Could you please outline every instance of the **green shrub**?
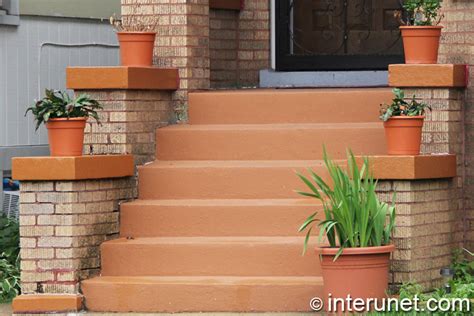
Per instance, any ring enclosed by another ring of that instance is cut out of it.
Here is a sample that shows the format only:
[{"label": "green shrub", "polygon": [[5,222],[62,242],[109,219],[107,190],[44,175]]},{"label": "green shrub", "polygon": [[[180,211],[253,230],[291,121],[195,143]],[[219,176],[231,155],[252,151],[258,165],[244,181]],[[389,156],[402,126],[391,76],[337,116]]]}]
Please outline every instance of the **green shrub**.
[{"label": "green shrub", "polygon": [[407,13],[407,18],[404,24],[408,25],[421,26],[431,26],[439,24],[443,17],[440,13],[441,5],[442,0],[405,0],[403,6]]},{"label": "green shrub", "polygon": [[0,215],[0,303],[9,302],[20,293],[20,270],[19,263],[20,265],[19,252],[19,226],[17,222]]},{"label": "green shrub", "polygon": [[405,99],[405,94],[403,90],[396,88],[393,91],[394,97],[390,105],[384,104],[381,105],[380,115],[380,119],[384,121],[388,121],[391,117],[396,116],[420,116],[425,114],[426,109],[432,110],[428,104],[416,101],[416,96],[414,95],[412,99],[408,103]]}]

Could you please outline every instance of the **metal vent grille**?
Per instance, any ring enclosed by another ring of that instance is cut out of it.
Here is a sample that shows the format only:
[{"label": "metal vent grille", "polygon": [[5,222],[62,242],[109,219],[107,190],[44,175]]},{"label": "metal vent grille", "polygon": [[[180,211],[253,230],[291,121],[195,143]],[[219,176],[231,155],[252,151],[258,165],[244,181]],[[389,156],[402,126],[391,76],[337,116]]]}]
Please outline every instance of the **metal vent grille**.
[{"label": "metal vent grille", "polygon": [[3,206],[2,208],[4,213],[7,217],[12,218],[18,220],[19,218],[19,191],[3,191]]}]

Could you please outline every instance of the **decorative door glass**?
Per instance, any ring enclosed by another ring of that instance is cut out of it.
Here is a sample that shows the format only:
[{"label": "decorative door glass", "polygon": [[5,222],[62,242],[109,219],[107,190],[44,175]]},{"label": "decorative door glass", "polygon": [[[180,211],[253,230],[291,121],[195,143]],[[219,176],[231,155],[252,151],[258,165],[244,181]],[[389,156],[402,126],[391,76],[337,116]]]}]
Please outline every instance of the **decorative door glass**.
[{"label": "decorative door glass", "polygon": [[277,70],[356,70],[365,69],[369,70],[386,69],[390,63],[403,63],[403,49],[401,36],[398,28],[399,24],[394,16],[395,12],[401,10],[402,1],[397,0],[276,0]]}]

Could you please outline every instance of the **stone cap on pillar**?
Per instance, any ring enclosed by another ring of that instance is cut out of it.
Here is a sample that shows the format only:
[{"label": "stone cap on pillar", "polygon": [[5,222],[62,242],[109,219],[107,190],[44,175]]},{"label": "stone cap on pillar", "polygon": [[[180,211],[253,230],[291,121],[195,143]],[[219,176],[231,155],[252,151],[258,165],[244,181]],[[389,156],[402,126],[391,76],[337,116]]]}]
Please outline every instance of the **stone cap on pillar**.
[{"label": "stone cap on pillar", "polygon": [[443,64],[393,64],[389,66],[389,86],[393,87],[408,88],[463,88],[467,86],[468,82],[468,70],[467,65]]},{"label": "stone cap on pillar", "polygon": [[104,179],[134,176],[135,168],[132,155],[91,155],[89,156],[67,157],[20,157],[12,159],[12,179],[23,181],[45,181],[68,180]]},{"label": "stone cap on pillar", "polygon": [[66,70],[67,88],[75,90],[167,90],[177,90],[179,87],[179,76],[178,69],[169,69],[153,67],[128,67],[118,66],[116,67],[68,67]]},{"label": "stone cap on pillar", "polygon": [[[411,180],[434,179],[453,178],[457,176],[457,166],[456,155],[448,154],[434,154],[432,155],[404,156],[394,156],[386,155],[368,156],[369,165],[374,178],[381,180]],[[358,156],[356,158],[359,164],[362,164],[364,157]]]}]

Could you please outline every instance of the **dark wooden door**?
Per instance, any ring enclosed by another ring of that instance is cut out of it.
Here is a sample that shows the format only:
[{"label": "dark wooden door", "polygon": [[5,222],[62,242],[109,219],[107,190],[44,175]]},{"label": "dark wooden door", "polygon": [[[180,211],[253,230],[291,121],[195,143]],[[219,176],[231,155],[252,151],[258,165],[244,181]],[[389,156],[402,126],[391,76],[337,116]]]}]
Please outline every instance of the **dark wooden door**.
[{"label": "dark wooden door", "polygon": [[401,37],[394,14],[397,10],[401,10],[401,4],[399,0],[277,0],[277,34],[277,70],[347,70],[370,69],[387,69],[389,63],[403,63],[403,50]]}]

